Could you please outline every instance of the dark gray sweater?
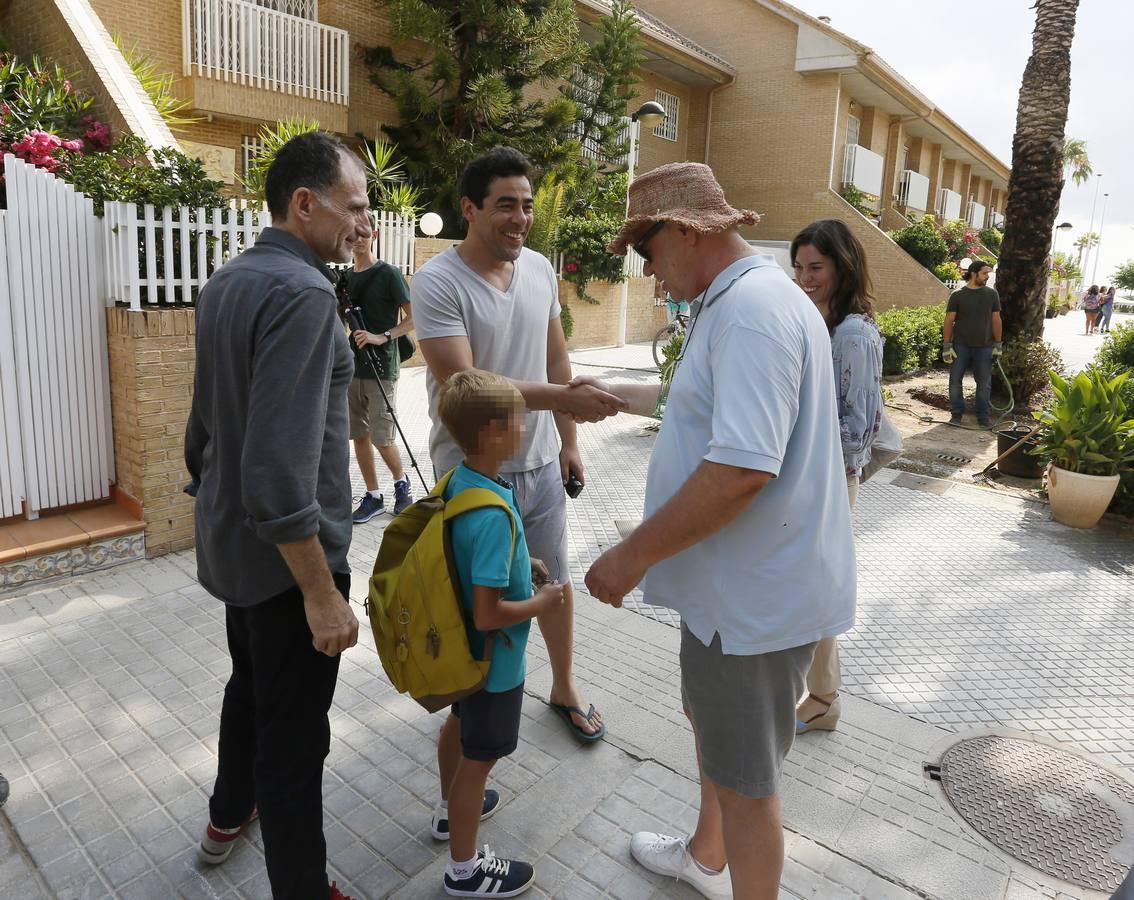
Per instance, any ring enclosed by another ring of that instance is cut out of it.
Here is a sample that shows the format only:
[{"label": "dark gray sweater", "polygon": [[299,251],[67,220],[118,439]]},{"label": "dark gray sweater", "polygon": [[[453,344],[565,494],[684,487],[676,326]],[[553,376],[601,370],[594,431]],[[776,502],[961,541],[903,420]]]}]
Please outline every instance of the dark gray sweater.
[{"label": "dark gray sweater", "polygon": [[255,245],[226,264],[209,279],[197,303],[195,390],[185,437],[185,463],[196,489],[195,535],[199,582],[213,595],[235,606],[252,606],[294,586],[294,580],[276,546],[318,535],[333,573],[348,572],[347,553],[351,538],[351,484],[349,479],[347,389],[354,373],[354,359],[338,316],[330,271],[306,244],[286,232],[271,227],[264,231]]}]

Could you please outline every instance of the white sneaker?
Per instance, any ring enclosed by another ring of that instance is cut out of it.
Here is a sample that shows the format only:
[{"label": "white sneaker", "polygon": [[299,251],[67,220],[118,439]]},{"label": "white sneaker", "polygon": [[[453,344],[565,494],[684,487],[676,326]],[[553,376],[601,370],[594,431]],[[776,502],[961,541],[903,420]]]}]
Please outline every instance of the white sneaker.
[{"label": "white sneaker", "polygon": [[717,875],[706,874],[693,859],[689,850],[687,837],[673,837],[650,832],[637,832],[631,839],[631,853],[635,860],[651,872],[685,881],[705,897],[715,900],[732,900],[733,896],[730,873],[727,866]]}]

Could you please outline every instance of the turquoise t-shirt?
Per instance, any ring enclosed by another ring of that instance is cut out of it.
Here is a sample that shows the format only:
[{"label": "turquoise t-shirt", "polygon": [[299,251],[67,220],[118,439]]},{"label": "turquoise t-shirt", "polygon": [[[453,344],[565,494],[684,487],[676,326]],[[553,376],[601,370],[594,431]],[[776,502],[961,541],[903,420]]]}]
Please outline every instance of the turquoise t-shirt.
[{"label": "turquoise t-shirt", "polygon": [[[528,600],[532,595],[531,563],[514,489],[470,469],[463,462],[456,467],[444,493],[446,501],[465,489],[475,487],[492,490],[507,501],[512,510],[515,524],[515,547],[510,560],[511,532],[505,511],[494,508],[475,510],[453,520],[450,526],[450,538],[461,598],[468,617],[467,627],[472,653],[479,658],[483,654],[486,634],[475,629],[472,623],[473,585],[504,589],[504,600]],[[495,638],[491,664],[485,689],[490,692],[505,692],[523,684],[526,672],[525,650],[530,628],[530,619],[502,630]],[[504,638],[505,633],[511,638],[511,647]]]}]

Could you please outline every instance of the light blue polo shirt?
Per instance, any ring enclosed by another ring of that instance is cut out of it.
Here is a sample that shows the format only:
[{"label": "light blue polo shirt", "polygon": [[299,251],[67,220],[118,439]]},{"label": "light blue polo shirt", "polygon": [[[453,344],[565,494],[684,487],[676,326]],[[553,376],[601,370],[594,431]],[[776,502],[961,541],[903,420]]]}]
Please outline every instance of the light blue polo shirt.
[{"label": "light blue polo shirt", "polygon": [[675,494],[703,461],[763,471],[775,476],[740,515],[719,532],[650,568],[643,583],[645,602],[677,610],[690,631],[707,646],[719,632],[725,654],[754,655],[799,646],[850,630],[855,620],[855,559],[828,331],[815,306],[771,258],[753,256],[739,260],[720,273],[707,290],[672,383],[658,439],[648,469],[644,515],[651,516]]},{"label": "light blue polo shirt", "polygon": [[[460,596],[467,616],[467,630],[472,651],[478,659],[483,655],[486,636],[472,625],[472,585],[504,589],[504,600],[525,600],[532,596],[531,562],[514,490],[469,468],[462,462],[456,467],[444,493],[446,501],[466,488],[477,487],[491,490],[506,500],[513,511],[515,526],[515,547],[510,556],[512,537],[506,513],[498,508],[479,509],[463,514],[450,523],[450,539],[459,585]],[[524,682],[526,671],[525,651],[530,627],[530,620],[503,629],[495,638],[491,664],[485,689],[490,692],[507,692]],[[504,638],[505,633],[511,640],[511,647]]]}]

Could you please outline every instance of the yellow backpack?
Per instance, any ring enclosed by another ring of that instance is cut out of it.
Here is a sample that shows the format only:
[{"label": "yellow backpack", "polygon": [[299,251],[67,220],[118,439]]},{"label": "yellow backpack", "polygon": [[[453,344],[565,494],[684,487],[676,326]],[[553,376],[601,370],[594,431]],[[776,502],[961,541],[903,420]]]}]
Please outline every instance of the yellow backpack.
[{"label": "yellow backpack", "polygon": [[443,495],[452,475],[452,470],[440,479],[430,494],[406,509],[387,525],[370,579],[368,613],[380,660],[391,683],[400,693],[407,693],[429,712],[434,712],[484,687],[491,660],[493,636],[486,643],[484,659],[475,659],[470,649],[447,526],[458,516],[479,508],[500,507],[508,514],[512,532],[512,552],[515,547],[515,524],[508,502],[487,488],[466,488],[446,502]]}]

